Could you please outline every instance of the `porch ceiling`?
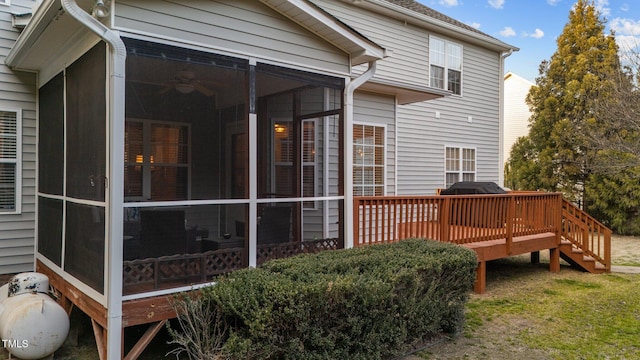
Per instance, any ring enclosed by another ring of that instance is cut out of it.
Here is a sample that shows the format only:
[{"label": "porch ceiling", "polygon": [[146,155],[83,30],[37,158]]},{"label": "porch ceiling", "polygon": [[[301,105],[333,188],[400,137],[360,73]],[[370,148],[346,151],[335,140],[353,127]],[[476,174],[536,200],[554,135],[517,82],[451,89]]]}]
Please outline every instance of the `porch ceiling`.
[{"label": "porch ceiling", "polygon": [[418,86],[411,84],[385,80],[374,78],[361,86],[359,90],[369,91],[371,92],[392,95],[396,96],[398,104],[402,105],[445,97],[451,95],[450,91],[430,87]]}]

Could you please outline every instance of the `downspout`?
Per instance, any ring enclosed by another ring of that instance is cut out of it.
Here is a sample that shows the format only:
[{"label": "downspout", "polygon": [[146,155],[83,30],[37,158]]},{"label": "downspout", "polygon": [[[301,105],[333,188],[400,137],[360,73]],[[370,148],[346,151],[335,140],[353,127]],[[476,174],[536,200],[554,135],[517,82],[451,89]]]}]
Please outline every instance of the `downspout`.
[{"label": "downspout", "polygon": [[499,69],[499,77],[500,75],[499,84],[499,167],[498,165],[499,173],[499,185],[504,188],[504,161],[505,163],[504,154],[504,120],[504,100],[505,96],[504,91],[504,65],[505,59],[513,53],[513,49],[509,49],[509,50],[505,52],[501,52],[500,56]]},{"label": "downspout", "polygon": [[68,14],[98,36],[110,46],[110,56],[108,80],[108,105],[107,114],[109,130],[109,143],[110,153],[107,184],[108,195],[107,200],[107,230],[106,234],[108,255],[105,267],[107,306],[107,359],[115,360],[121,358],[122,341],[121,337],[122,321],[122,248],[123,201],[123,188],[124,168],[121,163],[124,156],[125,70],[126,48],[118,34],[87,13],[73,0],[61,0],[62,7]]},{"label": "downspout", "polygon": [[367,70],[359,76],[348,83],[344,91],[345,114],[344,139],[345,148],[344,155],[344,199],[344,219],[345,223],[344,230],[344,244],[345,248],[353,248],[355,239],[353,237],[354,232],[353,213],[355,211],[353,201],[353,127],[354,105],[354,91],[373,77],[376,70],[376,61],[369,61]]}]

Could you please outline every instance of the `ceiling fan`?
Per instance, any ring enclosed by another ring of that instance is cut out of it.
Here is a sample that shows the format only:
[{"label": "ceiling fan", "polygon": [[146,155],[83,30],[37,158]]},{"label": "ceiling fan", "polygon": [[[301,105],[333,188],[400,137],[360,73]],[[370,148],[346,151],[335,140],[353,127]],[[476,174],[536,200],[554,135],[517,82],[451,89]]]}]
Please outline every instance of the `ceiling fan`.
[{"label": "ceiling fan", "polygon": [[189,94],[195,91],[199,92],[205,96],[210,97],[216,93],[214,91],[202,85],[201,81],[196,78],[195,72],[187,69],[182,69],[175,74],[174,79],[170,81],[170,85],[164,88],[160,93],[163,94],[173,89],[180,93],[185,94]]}]

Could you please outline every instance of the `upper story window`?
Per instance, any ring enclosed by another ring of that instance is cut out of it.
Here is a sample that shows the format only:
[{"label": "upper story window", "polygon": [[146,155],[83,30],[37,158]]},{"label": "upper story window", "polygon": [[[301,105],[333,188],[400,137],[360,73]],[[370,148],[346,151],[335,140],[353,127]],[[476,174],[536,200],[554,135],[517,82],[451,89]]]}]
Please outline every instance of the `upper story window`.
[{"label": "upper story window", "polygon": [[21,117],[19,111],[12,111],[0,110],[0,213],[15,213],[20,211],[19,205],[20,187],[19,188],[21,174],[19,156],[20,158],[21,140]]},{"label": "upper story window", "polygon": [[458,44],[454,43],[434,37],[430,37],[429,49],[430,65],[430,86],[451,91],[453,94],[461,95],[462,67],[462,46]]},{"label": "upper story window", "polygon": [[460,181],[476,181],[476,150],[472,148],[452,147],[446,147],[445,152],[445,187],[447,188],[453,184]]}]

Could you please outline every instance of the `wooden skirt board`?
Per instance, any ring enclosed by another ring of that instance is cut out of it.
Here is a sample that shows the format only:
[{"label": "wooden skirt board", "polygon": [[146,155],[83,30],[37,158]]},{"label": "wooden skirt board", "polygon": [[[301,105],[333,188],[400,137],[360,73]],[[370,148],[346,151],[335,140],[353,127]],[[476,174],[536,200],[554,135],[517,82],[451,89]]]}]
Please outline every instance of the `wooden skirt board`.
[{"label": "wooden skirt board", "polygon": [[139,356],[168,319],[175,318],[176,314],[170,303],[169,295],[149,298],[124,301],[122,305],[122,329],[108,331],[107,322],[107,309],[97,302],[89,297],[39,261],[36,261],[36,271],[49,276],[50,285],[60,294],[59,302],[69,314],[74,307],[81,311],[91,318],[94,335],[100,359],[106,359],[106,343],[108,334],[116,334],[123,337],[124,328],[137,325],[149,324],[149,328],[137,342],[125,357],[124,350],[124,341],[121,357],[128,360],[134,360]]},{"label": "wooden skirt board", "polygon": [[524,236],[514,237],[511,246],[510,253],[505,239],[501,239],[461,244],[466,247],[475,251],[479,261],[487,261],[548,249],[555,248],[558,246],[555,232],[544,233]]}]

